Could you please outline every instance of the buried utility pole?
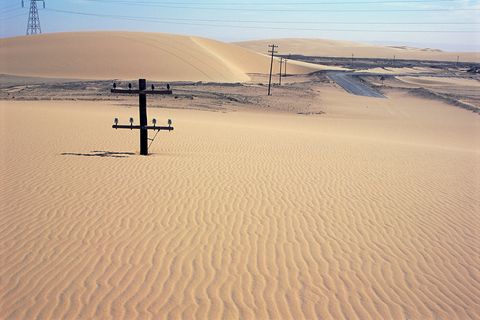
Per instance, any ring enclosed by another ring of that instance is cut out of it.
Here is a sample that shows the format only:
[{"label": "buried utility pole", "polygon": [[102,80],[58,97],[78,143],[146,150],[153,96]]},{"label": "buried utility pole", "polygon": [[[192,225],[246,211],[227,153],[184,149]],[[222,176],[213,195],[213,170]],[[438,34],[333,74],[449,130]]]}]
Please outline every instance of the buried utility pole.
[{"label": "buried utility pole", "polygon": [[135,129],[140,130],[140,155],[148,155],[148,130],[158,131],[165,130],[171,131],[175,129],[171,126],[172,122],[169,118],[168,122],[168,126],[156,126],[156,119],[152,119],[153,126],[148,126],[147,113],[147,103],[146,94],[159,94],[161,95],[172,94],[172,92],[167,84],[167,90],[155,90],[155,88],[152,84],[151,90],[146,89],[146,79],[139,79],[139,90],[132,90],[131,84],[128,85],[129,89],[117,89],[115,82],[113,85],[112,93],[129,94],[139,94],[139,111],[140,125],[133,125],[134,120],[130,117],[130,125],[118,125],[118,118],[115,118],[112,128],[117,129]]},{"label": "buried utility pole", "polygon": [[283,84],[282,83],[282,67],[284,59],[281,57],[280,56],[280,60],[279,62],[280,66],[279,77],[279,85]]},{"label": "buried utility pole", "polygon": [[273,66],[273,62],[274,54],[278,52],[274,49],[278,48],[278,46],[274,44],[267,46],[271,49],[267,52],[271,53],[271,58],[270,71],[269,78],[268,91],[268,95],[271,95],[271,83]]}]

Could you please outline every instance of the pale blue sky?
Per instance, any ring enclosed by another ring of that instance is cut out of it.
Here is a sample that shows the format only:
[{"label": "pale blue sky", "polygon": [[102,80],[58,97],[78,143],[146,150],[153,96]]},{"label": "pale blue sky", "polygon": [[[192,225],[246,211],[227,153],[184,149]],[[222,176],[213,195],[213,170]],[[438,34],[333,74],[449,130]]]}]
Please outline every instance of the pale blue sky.
[{"label": "pale blue sky", "polygon": [[[193,0],[142,0],[138,1],[124,0],[46,0],[46,9],[42,9],[42,3],[38,2],[43,33],[74,31],[104,30],[143,31],[196,35],[226,41],[294,37],[338,39],[385,44],[401,44],[461,51],[480,51],[480,0],[471,1],[467,0],[406,0],[402,1],[388,0],[302,0],[298,1],[274,0],[245,1]],[[0,0],[0,38],[25,35],[30,0],[25,0],[25,8],[21,8],[21,0]],[[424,33],[418,31],[436,31]]]}]

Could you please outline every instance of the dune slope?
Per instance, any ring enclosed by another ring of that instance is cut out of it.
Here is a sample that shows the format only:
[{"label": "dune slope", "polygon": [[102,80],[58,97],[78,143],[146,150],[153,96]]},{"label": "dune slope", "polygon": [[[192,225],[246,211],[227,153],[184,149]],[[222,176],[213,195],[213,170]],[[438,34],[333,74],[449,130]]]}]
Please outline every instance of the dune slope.
[{"label": "dune slope", "polygon": [[[0,39],[0,73],[14,75],[90,79],[133,79],[144,77],[153,80],[178,81],[183,80],[225,82],[240,82],[249,80],[247,73],[267,73],[269,69],[269,58],[263,55],[231,44],[195,37],[156,33],[110,32],[81,32],[75,33],[44,34],[35,36]],[[290,65],[289,73],[306,73],[316,70],[318,66],[304,64]]]},{"label": "dune slope", "polygon": [[480,53],[476,52],[444,52],[440,50],[425,48],[415,48],[403,46],[382,46],[365,43],[361,43],[345,41],[340,41],[321,39],[303,39],[297,38],[287,39],[277,39],[236,42],[236,45],[259,52],[265,52],[268,44],[274,43],[279,45],[279,51],[284,54],[298,54],[310,56],[339,57],[351,57],[352,53],[357,57],[362,58],[384,58],[391,59],[394,55],[398,59],[424,60],[441,61],[456,61],[458,55],[461,61],[466,62],[480,62]]}]

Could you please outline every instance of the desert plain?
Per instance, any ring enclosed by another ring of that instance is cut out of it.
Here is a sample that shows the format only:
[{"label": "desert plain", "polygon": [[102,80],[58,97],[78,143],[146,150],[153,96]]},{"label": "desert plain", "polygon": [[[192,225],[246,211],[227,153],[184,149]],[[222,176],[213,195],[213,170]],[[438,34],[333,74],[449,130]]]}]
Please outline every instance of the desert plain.
[{"label": "desert plain", "polygon": [[[227,44],[200,38],[159,34],[107,33],[95,32],[0,39],[0,319],[480,319],[480,136],[478,55],[470,54],[466,64],[447,63],[438,69],[427,62],[441,60],[437,51],[396,48],[408,52],[408,60],[392,66],[371,61],[372,55],[357,63],[327,58],[322,65],[309,59],[290,61],[282,86],[278,85],[278,61],[271,96],[267,96],[269,57],[254,51],[252,45]],[[123,88],[136,81],[140,76],[159,87],[172,86],[172,96],[148,96],[148,117],[163,123],[172,118],[175,131],[159,133],[151,145],[149,156],[139,156],[138,131],[112,129],[114,116],[124,123],[132,116],[138,124],[138,97],[110,94],[113,81]],[[335,79],[376,92],[380,97],[358,95],[336,83]],[[44,59],[24,59],[33,45]],[[350,56],[351,45],[344,50],[344,59]],[[310,49],[319,50],[317,40]]]}]

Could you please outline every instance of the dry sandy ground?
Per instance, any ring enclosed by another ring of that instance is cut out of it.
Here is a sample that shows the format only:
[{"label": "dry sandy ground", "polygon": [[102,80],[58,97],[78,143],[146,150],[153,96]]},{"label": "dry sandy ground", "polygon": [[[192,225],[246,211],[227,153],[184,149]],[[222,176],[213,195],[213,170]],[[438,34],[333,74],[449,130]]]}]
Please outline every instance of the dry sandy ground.
[{"label": "dry sandy ground", "polygon": [[417,77],[406,76],[398,78],[405,82],[413,84],[417,86],[447,87],[459,87],[468,88],[471,90],[480,89],[480,81],[476,79],[461,78],[441,77],[427,77],[429,76]]},{"label": "dry sandy ground", "polygon": [[415,48],[403,46],[382,46],[365,43],[319,39],[296,39],[276,39],[249,41],[235,43],[235,44],[248,49],[259,52],[266,52],[267,45],[274,43],[279,46],[278,50],[282,55],[295,54],[299,54],[309,56],[336,57],[351,57],[352,53],[358,58],[372,58],[393,59],[394,55],[396,59],[419,60],[446,61],[456,62],[459,55],[461,62],[480,62],[480,52],[444,52],[440,50],[428,48]]},{"label": "dry sandy ground", "polygon": [[480,80],[478,76],[467,77],[464,75],[460,77],[458,76],[447,76],[440,74],[436,76],[407,76],[403,75],[386,78],[383,85],[379,78],[368,76],[364,78],[372,84],[382,87],[396,88],[419,90],[419,94],[427,96],[431,93],[439,97],[452,102],[457,101],[467,107],[471,106],[477,110],[480,110]]},{"label": "dry sandy ground", "polygon": [[8,101],[0,102],[0,313],[4,319],[159,319],[163,318],[210,319],[474,319],[480,318],[480,226],[478,214],[480,210],[480,118],[474,113],[437,102],[408,96],[404,91],[387,91],[388,99],[353,97],[333,86],[317,91],[316,102],[326,114],[311,116],[271,112],[236,111],[228,112],[150,108],[149,117],[174,120],[175,132],[160,134],[151,149],[151,157],[138,157],[138,132],[110,129],[114,115],[125,121],[132,115],[137,117],[137,109],[114,102]]},{"label": "dry sandy ground", "polygon": [[355,70],[355,72],[363,73],[366,72],[371,74],[392,75],[396,75],[423,74],[428,73],[432,74],[441,73],[445,73],[445,70],[440,70],[431,68],[419,67],[402,68],[388,67],[389,68],[381,67],[366,69]]},{"label": "dry sandy ground", "polygon": [[[21,76],[53,77],[60,78],[91,79],[134,79],[142,77],[152,80],[179,81],[243,82],[250,80],[248,73],[268,73],[270,57],[230,44],[204,38],[160,33],[118,32],[78,32],[76,33],[67,33],[47,34],[0,39],[0,73]],[[292,61],[288,64],[290,73],[302,74],[324,69],[342,69]],[[279,69],[278,63],[274,64],[274,72]]]}]

